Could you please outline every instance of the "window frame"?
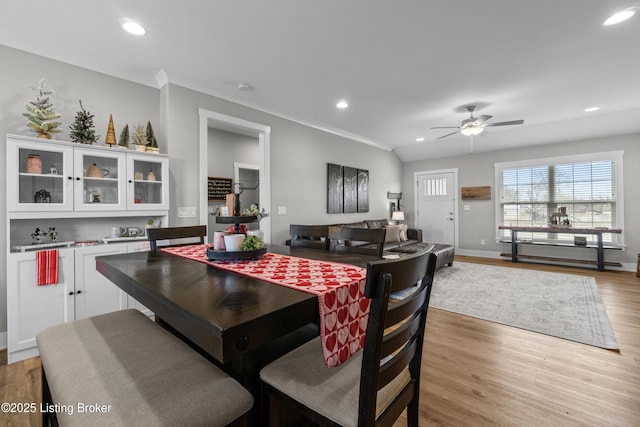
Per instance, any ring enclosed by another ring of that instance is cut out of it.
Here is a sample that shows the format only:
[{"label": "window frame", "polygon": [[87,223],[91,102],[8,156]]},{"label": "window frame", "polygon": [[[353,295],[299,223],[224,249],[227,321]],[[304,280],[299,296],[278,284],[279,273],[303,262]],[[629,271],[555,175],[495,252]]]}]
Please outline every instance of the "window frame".
[{"label": "window frame", "polygon": [[[623,166],[624,150],[615,151],[579,154],[567,156],[562,156],[504,162],[494,163],[494,181],[496,197],[495,198],[495,218],[496,242],[504,242],[505,238],[502,234],[498,227],[501,225],[510,225],[502,222],[503,213],[501,201],[503,197],[502,192],[502,173],[506,169],[534,167],[555,166],[561,164],[570,164],[586,162],[613,161],[615,166],[615,223],[615,227],[622,229],[622,234],[610,234],[612,241],[607,243],[607,245],[619,247],[624,247],[624,193]],[[547,236],[547,239],[536,237],[536,243],[543,243],[554,244],[562,241],[566,242],[566,238],[561,240]]]}]

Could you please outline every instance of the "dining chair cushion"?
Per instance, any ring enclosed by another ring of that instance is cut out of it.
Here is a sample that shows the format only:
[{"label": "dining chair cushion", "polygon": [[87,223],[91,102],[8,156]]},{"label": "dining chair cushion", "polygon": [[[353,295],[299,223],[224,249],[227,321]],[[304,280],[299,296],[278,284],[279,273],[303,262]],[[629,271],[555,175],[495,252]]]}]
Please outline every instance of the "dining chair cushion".
[{"label": "dining chair cushion", "polygon": [[[290,396],[294,396],[297,401],[344,427],[356,427],[358,422],[358,416],[360,377],[362,360],[362,350],[340,366],[333,368],[327,368],[322,355],[320,339],[316,338],[301,346],[263,368],[260,374],[261,380],[283,393]],[[410,381],[410,375],[407,368],[391,382],[379,391],[377,398],[376,417],[380,415],[389,405],[395,397]]]},{"label": "dining chair cushion", "polygon": [[225,426],[251,408],[253,403],[252,395],[237,382],[180,340],[136,310],[130,309],[65,323],[48,328],[38,334],[37,341],[46,378],[54,402],[76,408],[79,401],[109,406],[106,413],[63,411],[56,414],[60,425],[83,426],[121,425],[188,426],[196,425]]}]

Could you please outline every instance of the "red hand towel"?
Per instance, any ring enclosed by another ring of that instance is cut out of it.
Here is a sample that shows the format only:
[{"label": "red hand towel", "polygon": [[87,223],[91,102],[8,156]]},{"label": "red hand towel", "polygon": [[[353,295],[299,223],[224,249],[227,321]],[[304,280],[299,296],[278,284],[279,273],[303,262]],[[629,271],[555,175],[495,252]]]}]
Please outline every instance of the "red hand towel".
[{"label": "red hand towel", "polygon": [[37,285],[40,286],[58,283],[58,250],[52,249],[54,250],[48,250],[38,251],[36,254]]}]

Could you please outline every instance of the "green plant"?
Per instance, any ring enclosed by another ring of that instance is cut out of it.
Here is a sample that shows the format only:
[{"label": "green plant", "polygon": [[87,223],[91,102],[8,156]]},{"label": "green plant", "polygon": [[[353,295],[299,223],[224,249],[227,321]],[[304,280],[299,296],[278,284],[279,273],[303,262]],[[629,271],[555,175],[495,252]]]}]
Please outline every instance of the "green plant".
[{"label": "green plant", "polygon": [[243,242],[241,248],[244,251],[256,250],[261,248],[264,247],[264,244],[258,237],[254,236],[248,236]]},{"label": "green plant", "polygon": [[146,136],[144,127],[142,125],[138,124],[134,127],[134,130],[133,141],[135,145],[139,145],[144,146],[148,145],[148,141]]},{"label": "green plant", "polygon": [[37,93],[35,101],[30,101],[24,105],[28,112],[22,114],[28,119],[27,125],[38,137],[50,139],[52,133],[59,133],[62,131],[58,128],[62,122],[58,120],[63,116],[55,111],[55,107],[51,100],[51,95],[55,93],[53,90],[44,90],[44,83],[45,79],[40,79],[38,87],[31,87]]}]

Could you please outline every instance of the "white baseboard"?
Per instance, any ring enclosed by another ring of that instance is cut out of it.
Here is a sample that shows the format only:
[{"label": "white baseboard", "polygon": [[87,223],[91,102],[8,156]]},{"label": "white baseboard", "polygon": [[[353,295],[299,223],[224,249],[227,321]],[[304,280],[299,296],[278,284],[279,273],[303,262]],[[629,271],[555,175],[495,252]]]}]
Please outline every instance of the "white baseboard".
[{"label": "white baseboard", "polygon": [[0,350],[4,350],[7,349],[7,332],[0,332]]},{"label": "white baseboard", "polygon": [[474,256],[486,258],[500,258],[500,252],[492,251],[473,250],[465,249],[456,249],[455,254],[465,256]]}]

